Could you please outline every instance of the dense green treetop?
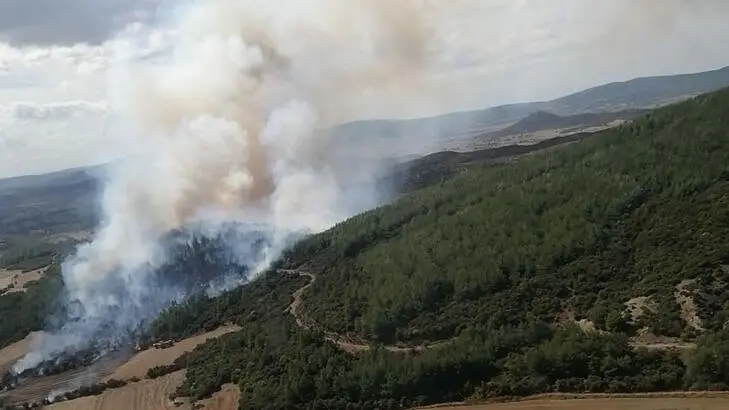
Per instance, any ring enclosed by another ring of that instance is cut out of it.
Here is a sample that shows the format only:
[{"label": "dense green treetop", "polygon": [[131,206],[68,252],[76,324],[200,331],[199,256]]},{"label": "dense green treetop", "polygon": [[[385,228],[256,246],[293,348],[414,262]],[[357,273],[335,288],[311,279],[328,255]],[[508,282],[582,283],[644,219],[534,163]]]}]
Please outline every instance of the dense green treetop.
[{"label": "dense green treetop", "polygon": [[521,323],[532,317],[552,323],[562,316],[587,317],[603,327],[610,312],[622,312],[631,297],[651,296],[660,307],[656,316],[645,319],[659,334],[680,335],[686,328],[674,296],[675,286],[685,279],[699,279],[695,294],[701,317],[714,331],[720,329],[729,316],[717,287],[729,280],[721,266],[729,255],[729,91],[725,90],[659,110],[633,122],[565,146],[534,153],[502,166],[470,170],[451,180],[411,194],[394,203],[349,219],[331,230],[304,240],[285,256],[286,266],[305,269],[320,276],[305,301],[312,317],[334,331],[385,342],[447,339],[463,329],[496,318],[505,323]]}]

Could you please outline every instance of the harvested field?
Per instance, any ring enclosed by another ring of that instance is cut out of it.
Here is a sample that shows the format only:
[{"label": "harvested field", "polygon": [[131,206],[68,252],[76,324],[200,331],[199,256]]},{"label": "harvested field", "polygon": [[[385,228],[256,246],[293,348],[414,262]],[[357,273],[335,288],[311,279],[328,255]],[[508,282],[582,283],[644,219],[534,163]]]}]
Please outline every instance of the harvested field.
[{"label": "harvested field", "polygon": [[[45,408],[52,410],[166,410],[171,409],[192,410],[191,404],[184,400],[178,400],[178,406],[168,398],[184,380],[185,371],[181,370],[152,380],[148,379],[129,384],[121,388],[108,390],[98,396],[86,397],[70,401],[58,403]],[[216,393],[210,398],[198,402],[196,408],[204,410],[230,410],[238,408],[240,392],[236,385],[223,385],[222,391]]]},{"label": "harvested field", "polygon": [[41,332],[33,332],[27,336],[22,340],[12,344],[0,350],[0,375],[12,367],[14,363],[28,352],[32,341]]},{"label": "harvested field", "polygon": [[[87,385],[110,379],[128,380],[134,377],[145,378],[148,369],[153,367],[170,364],[181,355],[210,339],[219,337],[225,334],[239,330],[238,326],[227,326],[207,333],[183,340],[166,349],[150,349],[132,356],[127,352],[120,352],[87,368],[73,370],[62,374],[32,379],[25,382],[15,389],[4,393],[0,393],[0,398],[4,398],[11,403],[36,402],[44,399],[53,392],[60,392],[72,390]],[[26,353],[31,342],[31,336],[1,351],[0,366],[11,366],[15,361]],[[161,387],[155,384],[147,386],[152,380],[144,380],[142,387],[134,383],[122,389],[105,392],[105,394],[121,394],[115,391],[122,391],[132,388],[159,392]],[[230,392],[223,392],[222,402],[227,403],[238,398]],[[167,408],[165,407],[149,407],[153,408]],[[134,399],[143,401],[148,399]],[[130,408],[143,408],[141,407],[126,407]],[[176,385],[170,389],[176,389]]]},{"label": "harvested field", "polygon": [[198,404],[203,406],[202,409],[209,410],[226,410],[237,409],[239,408],[240,392],[239,387],[234,384],[227,384],[222,386],[221,391],[217,392],[210,399],[201,400]]},{"label": "harvested field", "polygon": [[228,333],[241,329],[237,326],[222,327],[210,332],[179,341],[172,346],[164,349],[151,348],[136,354],[132,358],[117,369],[113,374],[109,375],[106,379],[128,380],[135,377],[145,379],[148,369],[155,367],[172,364],[176,359],[186,352],[190,351],[207,340],[216,338]]},{"label": "harvested field", "polygon": [[132,383],[121,388],[108,390],[98,396],[83,397],[78,399],[54,404],[46,407],[50,410],[146,410],[189,409],[188,405],[177,407],[168,397],[184,380],[185,375],[183,370],[151,380],[147,379],[136,383]]},{"label": "harvested field", "polygon": [[[40,280],[47,269],[47,267],[43,267],[32,271],[24,272],[21,270],[10,270],[0,269],[0,294],[5,288],[7,293],[18,292],[24,292],[26,291],[25,287],[28,283]],[[11,286],[12,284],[12,288],[8,288]]]},{"label": "harvested field", "polygon": [[566,410],[725,410],[729,409],[729,399],[705,399],[693,398],[689,399],[671,398],[657,399],[595,399],[573,400],[549,400],[499,404],[467,406],[440,407],[441,410]]},{"label": "harvested field", "polygon": [[516,402],[475,405],[467,405],[459,404],[424,407],[420,409],[457,410],[729,410],[729,393],[692,392],[690,393],[666,393],[623,395],[548,395]]},{"label": "harvested field", "polygon": [[19,275],[21,271],[2,269],[0,269],[0,293],[9,286],[14,283],[15,279],[14,278]]},{"label": "harvested field", "polygon": [[40,402],[54,392],[64,392],[95,383],[101,378],[113,372],[129,356],[120,351],[117,355],[100,361],[88,367],[69,371],[60,374],[30,379],[20,385],[15,389],[6,392],[0,393],[0,398],[7,400],[10,404],[17,404],[29,402]]}]

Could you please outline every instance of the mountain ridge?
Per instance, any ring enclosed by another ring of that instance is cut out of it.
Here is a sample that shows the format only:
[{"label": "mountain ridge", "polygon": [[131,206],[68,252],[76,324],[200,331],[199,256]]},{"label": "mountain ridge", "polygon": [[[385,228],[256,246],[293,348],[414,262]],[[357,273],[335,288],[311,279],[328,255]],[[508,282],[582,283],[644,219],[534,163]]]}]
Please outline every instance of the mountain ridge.
[{"label": "mountain ridge", "polygon": [[719,89],[729,85],[729,66],[714,70],[683,74],[641,77],[623,81],[613,82],[593,87],[551,100],[506,104],[488,108],[455,112],[429,117],[402,120],[388,119],[360,120],[334,127],[331,132],[342,137],[355,139],[375,135],[383,137],[394,137],[408,135],[417,135],[426,138],[444,137],[457,134],[480,132],[510,125],[537,111],[545,111],[556,115],[565,116],[579,114],[650,108]]}]

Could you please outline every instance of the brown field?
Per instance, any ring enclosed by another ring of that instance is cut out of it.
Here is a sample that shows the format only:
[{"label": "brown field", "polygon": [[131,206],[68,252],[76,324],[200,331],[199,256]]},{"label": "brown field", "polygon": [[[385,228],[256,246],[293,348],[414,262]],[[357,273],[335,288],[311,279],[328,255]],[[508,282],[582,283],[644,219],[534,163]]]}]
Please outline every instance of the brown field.
[{"label": "brown field", "polygon": [[[152,380],[148,379],[129,384],[121,388],[108,390],[98,396],[86,397],[70,401],[58,403],[45,408],[49,410],[168,410],[174,409],[183,410],[192,410],[191,404],[181,399],[179,407],[168,398],[184,380],[186,371],[182,370]],[[220,392],[215,393],[211,398],[200,401],[198,408],[205,410],[230,410],[238,408],[239,397],[240,393],[236,385],[225,385]]]},{"label": "brown field", "polygon": [[85,368],[76,369],[59,374],[49,376],[34,378],[20,385],[15,389],[6,392],[0,393],[0,398],[7,400],[10,403],[18,404],[28,402],[37,402],[41,401],[47,397],[53,392],[63,392],[76,389],[84,385],[89,385],[112,372],[122,364],[128,356],[121,352],[114,356],[110,357]]},{"label": "brown field", "polygon": [[11,285],[14,287],[6,291],[7,293],[18,292],[26,292],[25,286],[31,282],[38,281],[46,271],[47,267],[43,267],[32,271],[26,272],[19,270],[10,270],[0,269],[0,293]]},{"label": "brown field", "polygon": [[[128,380],[134,377],[145,378],[148,369],[157,366],[170,364],[182,354],[193,349],[207,340],[240,329],[235,326],[226,326],[213,331],[180,341],[170,348],[164,349],[150,349],[131,356],[126,352],[120,352],[87,368],[77,369],[57,375],[36,378],[22,384],[16,389],[0,394],[0,398],[4,398],[12,403],[35,402],[43,400],[52,392],[73,390],[79,387],[97,382],[101,379],[106,380],[111,379]],[[174,390],[177,384],[171,387],[161,382],[153,385],[151,380],[143,380],[139,386],[136,382],[121,389],[110,390],[104,394],[114,394],[115,400],[118,395],[126,391],[135,397],[142,395],[148,398],[134,398],[143,401],[161,392],[163,387]],[[34,333],[25,339],[5,348],[0,351],[0,369],[8,369],[18,359],[27,353]],[[223,402],[237,401],[237,396],[231,396],[231,392],[223,392]],[[165,378],[168,382],[175,379]],[[167,407],[149,407],[154,409]],[[166,399],[167,395],[161,396]]]},{"label": "brown field", "polygon": [[203,406],[202,408],[206,410],[226,410],[239,409],[240,391],[237,385],[233,384],[229,384],[222,386],[221,391],[214,394],[211,398],[202,400],[198,403]]},{"label": "brown field", "polygon": [[14,363],[28,352],[32,341],[40,332],[33,332],[24,339],[8,346],[0,350],[0,374],[10,369]]},{"label": "brown field", "polygon": [[581,395],[546,395],[515,402],[474,405],[455,404],[424,407],[419,409],[456,410],[729,410],[729,392],[672,392],[668,393],[612,395],[607,394]]},{"label": "brown field", "polygon": [[117,369],[113,374],[109,375],[106,379],[128,380],[134,377],[145,379],[148,369],[155,367],[172,364],[176,359],[186,352],[190,351],[207,340],[219,337],[225,334],[239,330],[239,326],[230,326],[222,327],[210,332],[193,337],[177,342],[171,347],[164,349],[151,348],[136,354],[132,358]]},{"label": "brown field", "polygon": [[121,388],[108,390],[98,396],[83,397],[78,399],[54,404],[45,407],[50,410],[155,410],[178,409],[186,410],[186,406],[175,407],[174,403],[169,399],[169,395],[174,392],[178,385],[184,381],[184,369],[152,380],[147,379],[136,383],[132,383]]}]

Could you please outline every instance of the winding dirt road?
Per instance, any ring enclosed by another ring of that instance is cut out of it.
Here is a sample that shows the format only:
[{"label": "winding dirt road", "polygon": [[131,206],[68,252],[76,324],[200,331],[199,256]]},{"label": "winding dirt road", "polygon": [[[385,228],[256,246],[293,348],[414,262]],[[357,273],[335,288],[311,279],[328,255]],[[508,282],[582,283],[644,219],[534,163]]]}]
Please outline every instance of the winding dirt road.
[{"label": "winding dirt road", "polygon": [[[342,335],[335,332],[326,331],[311,318],[307,316],[302,307],[304,294],[309,290],[316,280],[316,276],[309,272],[301,270],[285,270],[283,269],[279,272],[304,276],[310,279],[308,283],[293,293],[293,303],[286,309],[294,318],[298,326],[305,329],[317,329],[323,332],[325,339],[333,343],[340,349],[351,354],[370,350],[373,346],[360,339],[348,337]],[[432,344],[426,345],[407,346],[389,345],[382,346],[385,350],[395,353],[416,353],[421,352],[427,349],[435,348],[450,343],[452,339]]]},{"label": "winding dirt road", "polygon": [[[315,282],[317,278],[313,273],[304,270],[286,269],[282,269],[278,271],[290,274],[295,274],[306,277],[310,279],[308,283],[293,293],[293,301],[287,310],[294,318],[298,326],[305,329],[317,329],[323,332],[325,339],[333,343],[340,349],[351,354],[370,350],[374,346],[358,338],[347,337],[337,333],[323,330],[323,326],[318,325],[312,318],[307,316],[303,308],[303,297]],[[649,342],[638,340],[630,342],[634,348],[642,348],[660,350],[668,350],[672,349],[683,350],[690,350],[696,347],[695,343],[673,342]],[[428,349],[440,347],[450,343],[455,339],[449,339],[425,345],[408,346],[396,345],[384,345],[383,348],[389,352],[398,353],[418,353]]]}]

